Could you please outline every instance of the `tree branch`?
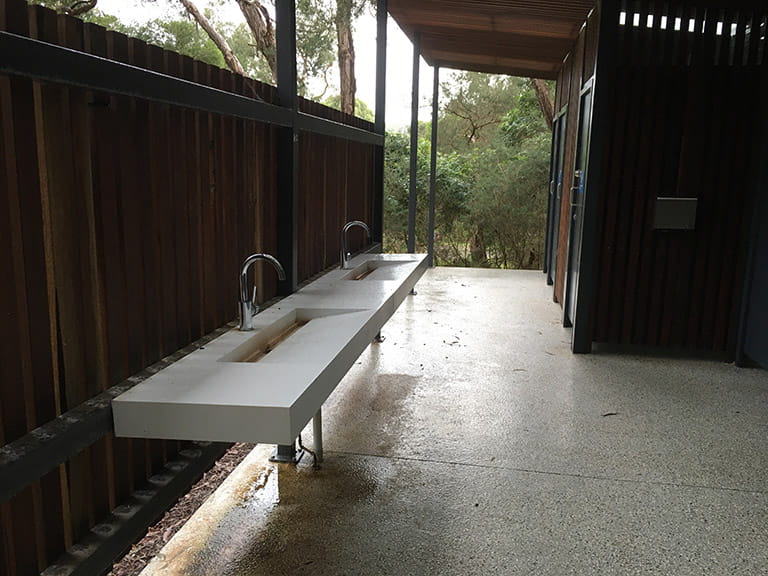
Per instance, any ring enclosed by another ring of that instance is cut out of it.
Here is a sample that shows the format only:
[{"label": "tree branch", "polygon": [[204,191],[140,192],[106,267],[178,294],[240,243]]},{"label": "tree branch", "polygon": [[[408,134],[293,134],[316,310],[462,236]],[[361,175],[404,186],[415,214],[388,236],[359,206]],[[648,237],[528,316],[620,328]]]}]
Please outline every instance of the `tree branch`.
[{"label": "tree branch", "polygon": [[237,0],[238,4],[255,41],[257,49],[265,59],[270,69],[272,76],[273,82],[276,81],[276,45],[274,27],[269,14],[265,7],[257,0]]},{"label": "tree branch", "polygon": [[531,79],[531,84],[535,91],[543,116],[550,131],[553,129],[554,111],[554,105],[550,93],[549,88],[544,80],[538,79]]},{"label": "tree branch", "polygon": [[221,52],[227,65],[233,73],[247,76],[242,66],[228,44],[225,38],[216,31],[207,19],[190,0],[180,0],[181,3],[189,13],[205,31]]}]

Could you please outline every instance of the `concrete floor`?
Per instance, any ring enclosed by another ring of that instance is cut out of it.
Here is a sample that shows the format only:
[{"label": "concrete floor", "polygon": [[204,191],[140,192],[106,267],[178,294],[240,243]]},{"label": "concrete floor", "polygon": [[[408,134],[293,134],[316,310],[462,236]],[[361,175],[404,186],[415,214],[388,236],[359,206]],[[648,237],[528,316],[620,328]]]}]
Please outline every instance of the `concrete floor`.
[{"label": "concrete floor", "polygon": [[[709,361],[612,355],[573,356],[569,351],[570,332],[561,327],[561,314],[541,273],[440,268],[429,271],[385,328],[386,342],[370,346],[324,406],[325,463],[315,471],[307,458],[297,467],[267,463],[268,447],[259,446],[144,572],[145,576],[302,574],[321,575],[566,575],[571,574],[768,575],[768,373]],[[303,440],[312,445],[310,424]]]}]

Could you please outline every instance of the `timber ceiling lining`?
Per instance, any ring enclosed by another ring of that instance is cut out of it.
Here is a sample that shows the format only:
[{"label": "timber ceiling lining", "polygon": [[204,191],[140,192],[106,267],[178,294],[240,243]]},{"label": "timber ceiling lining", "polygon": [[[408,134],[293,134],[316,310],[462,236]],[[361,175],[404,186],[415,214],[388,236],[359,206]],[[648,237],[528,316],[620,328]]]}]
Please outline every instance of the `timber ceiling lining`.
[{"label": "timber ceiling lining", "polygon": [[459,69],[543,78],[555,78],[563,60],[574,44],[581,28],[594,4],[594,0],[480,0],[471,1],[449,0],[388,0],[389,12],[412,41],[416,32],[420,34],[422,55],[429,64]]}]

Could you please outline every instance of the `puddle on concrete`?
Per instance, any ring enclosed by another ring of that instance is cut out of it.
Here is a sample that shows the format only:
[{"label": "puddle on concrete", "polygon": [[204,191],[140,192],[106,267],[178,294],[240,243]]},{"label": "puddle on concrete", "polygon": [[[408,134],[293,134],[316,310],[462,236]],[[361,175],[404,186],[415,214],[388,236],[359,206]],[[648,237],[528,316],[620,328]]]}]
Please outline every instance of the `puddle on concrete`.
[{"label": "puddle on concrete", "polygon": [[421,377],[407,374],[375,374],[371,377],[369,372],[362,370],[358,378],[356,372],[350,380],[344,383],[344,388],[327,403],[324,409],[327,413],[329,425],[327,429],[328,439],[332,438],[332,444],[335,448],[342,451],[359,444],[364,438],[369,452],[382,456],[393,455],[404,439],[408,437],[412,412],[411,396],[416,393]]},{"label": "puddle on concrete", "polygon": [[[359,506],[373,506],[380,480],[365,466],[341,456],[328,459],[319,470],[312,469],[309,459],[303,460],[298,467],[282,464],[272,464],[256,478],[238,487],[221,518],[212,518],[206,534],[200,534],[204,544],[186,559],[178,557],[174,571],[157,573],[153,576],[176,574],[187,576],[217,575],[225,576],[265,574],[261,568],[265,563],[299,566],[307,560],[302,559],[304,547],[309,547],[319,528],[328,523],[337,523]],[[316,543],[312,562],[319,561]]]}]

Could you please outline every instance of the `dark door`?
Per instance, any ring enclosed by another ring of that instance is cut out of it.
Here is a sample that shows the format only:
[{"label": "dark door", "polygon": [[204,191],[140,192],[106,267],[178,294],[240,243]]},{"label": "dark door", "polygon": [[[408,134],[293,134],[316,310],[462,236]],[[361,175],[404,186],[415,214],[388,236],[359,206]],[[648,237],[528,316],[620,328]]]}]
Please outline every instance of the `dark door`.
[{"label": "dark door", "polygon": [[587,176],[586,172],[592,114],[592,90],[591,85],[581,95],[578,132],[573,181],[571,191],[571,203],[566,284],[564,314],[564,326],[572,326],[576,311],[584,211],[584,201],[586,192]]},{"label": "dark door", "polygon": [[562,112],[555,120],[553,127],[553,139],[551,165],[551,176],[548,203],[548,212],[546,236],[546,244],[547,248],[546,261],[547,282],[550,286],[554,283],[557,267],[557,253],[559,234],[563,179],[563,164],[565,148],[565,139],[566,113]]},{"label": "dark door", "polygon": [[765,296],[768,292],[768,200],[762,199],[758,220],[760,227],[755,248],[752,279],[744,344],[744,351],[749,358],[763,367],[768,369],[768,301]]}]

